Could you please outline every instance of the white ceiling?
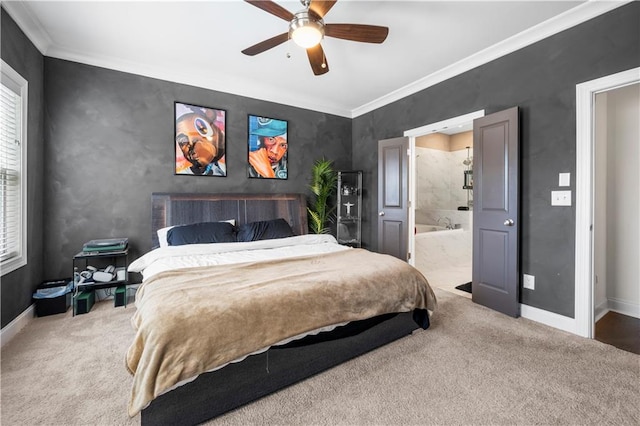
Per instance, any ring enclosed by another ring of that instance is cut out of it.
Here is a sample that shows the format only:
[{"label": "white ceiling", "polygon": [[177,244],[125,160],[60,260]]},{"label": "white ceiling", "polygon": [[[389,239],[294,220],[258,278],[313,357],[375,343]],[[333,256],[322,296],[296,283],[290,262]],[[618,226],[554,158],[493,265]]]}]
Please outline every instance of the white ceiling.
[{"label": "white ceiling", "polygon": [[[289,42],[253,57],[242,54],[240,50],[288,30],[287,22],[240,0],[215,1],[3,1],[3,6],[44,55],[271,101],[348,117],[357,116],[598,15],[625,3],[605,1],[377,1],[339,0],[325,17],[325,23],[356,23],[389,26],[389,36],[383,44],[358,43],[326,37],[322,43],[331,70],[325,75],[314,77],[304,50]],[[293,13],[303,8],[297,1],[275,1]]]}]

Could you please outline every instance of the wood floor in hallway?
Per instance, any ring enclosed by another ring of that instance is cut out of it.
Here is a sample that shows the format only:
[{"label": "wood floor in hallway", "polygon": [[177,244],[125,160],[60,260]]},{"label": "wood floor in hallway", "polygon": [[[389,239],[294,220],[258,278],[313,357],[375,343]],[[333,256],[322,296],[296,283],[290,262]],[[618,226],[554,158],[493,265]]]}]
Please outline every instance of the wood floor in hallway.
[{"label": "wood floor in hallway", "polygon": [[640,354],[640,319],[625,315],[616,312],[610,311],[601,318],[596,324],[595,339],[632,353]]}]

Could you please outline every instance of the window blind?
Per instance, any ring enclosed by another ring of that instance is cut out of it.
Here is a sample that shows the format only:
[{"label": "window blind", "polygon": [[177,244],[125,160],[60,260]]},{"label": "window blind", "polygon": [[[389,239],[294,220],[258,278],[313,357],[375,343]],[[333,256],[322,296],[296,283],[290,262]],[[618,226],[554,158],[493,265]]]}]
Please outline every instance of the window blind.
[{"label": "window blind", "polygon": [[21,121],[21,96],[11,88],[7,87],[3,82],[0,86],[0,210],[0,261],[4,262],[21,255],[22,235],[22,172],[21,168],[22,160]]}]

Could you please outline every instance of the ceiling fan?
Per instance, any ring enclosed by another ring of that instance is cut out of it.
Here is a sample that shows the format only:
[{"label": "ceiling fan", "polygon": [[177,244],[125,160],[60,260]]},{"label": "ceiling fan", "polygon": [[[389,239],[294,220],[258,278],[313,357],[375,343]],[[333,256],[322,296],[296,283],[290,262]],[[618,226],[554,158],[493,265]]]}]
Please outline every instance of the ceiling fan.
[{"label": "ceiling fan", "polygon": [[321,75],[327,73],[329,69],[326,58],[320,42],[324,36],[354,41],[372,43],[383,43],[388,34],[388,28],[380,26],[355,24],[325,24],[323,18],[338,0],[299,0],[305,8],[294,14],[270,0],[244,0],[248,3],[289,22],[289,31],[263,41],[243,50],[242,53],[251,56],[258,54],[277,46],[291,39],[306,50],[314,75]]}]

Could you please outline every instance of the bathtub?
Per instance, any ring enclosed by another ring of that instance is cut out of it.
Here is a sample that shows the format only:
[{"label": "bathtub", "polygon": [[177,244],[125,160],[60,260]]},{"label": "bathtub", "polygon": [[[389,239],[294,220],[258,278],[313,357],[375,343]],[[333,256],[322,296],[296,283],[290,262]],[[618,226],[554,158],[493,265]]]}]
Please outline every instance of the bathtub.
[{"label": "bathtub", "polygon": [[430,232],[453,231],[457,231],[462,230],[458,228],[456,229],[447,229],[446,227],[437,225],[425,224],[415,224],[415,233],[418,234]]},{"label": "bathtub", "polygon": [[426,224],[416,224],[415,245],[415,266],[424,273],[429,278],[428,273],[444,271],[454,268],[471,266],[472,257],[472,232],[463,228],[451,229],[441,226]]}]

